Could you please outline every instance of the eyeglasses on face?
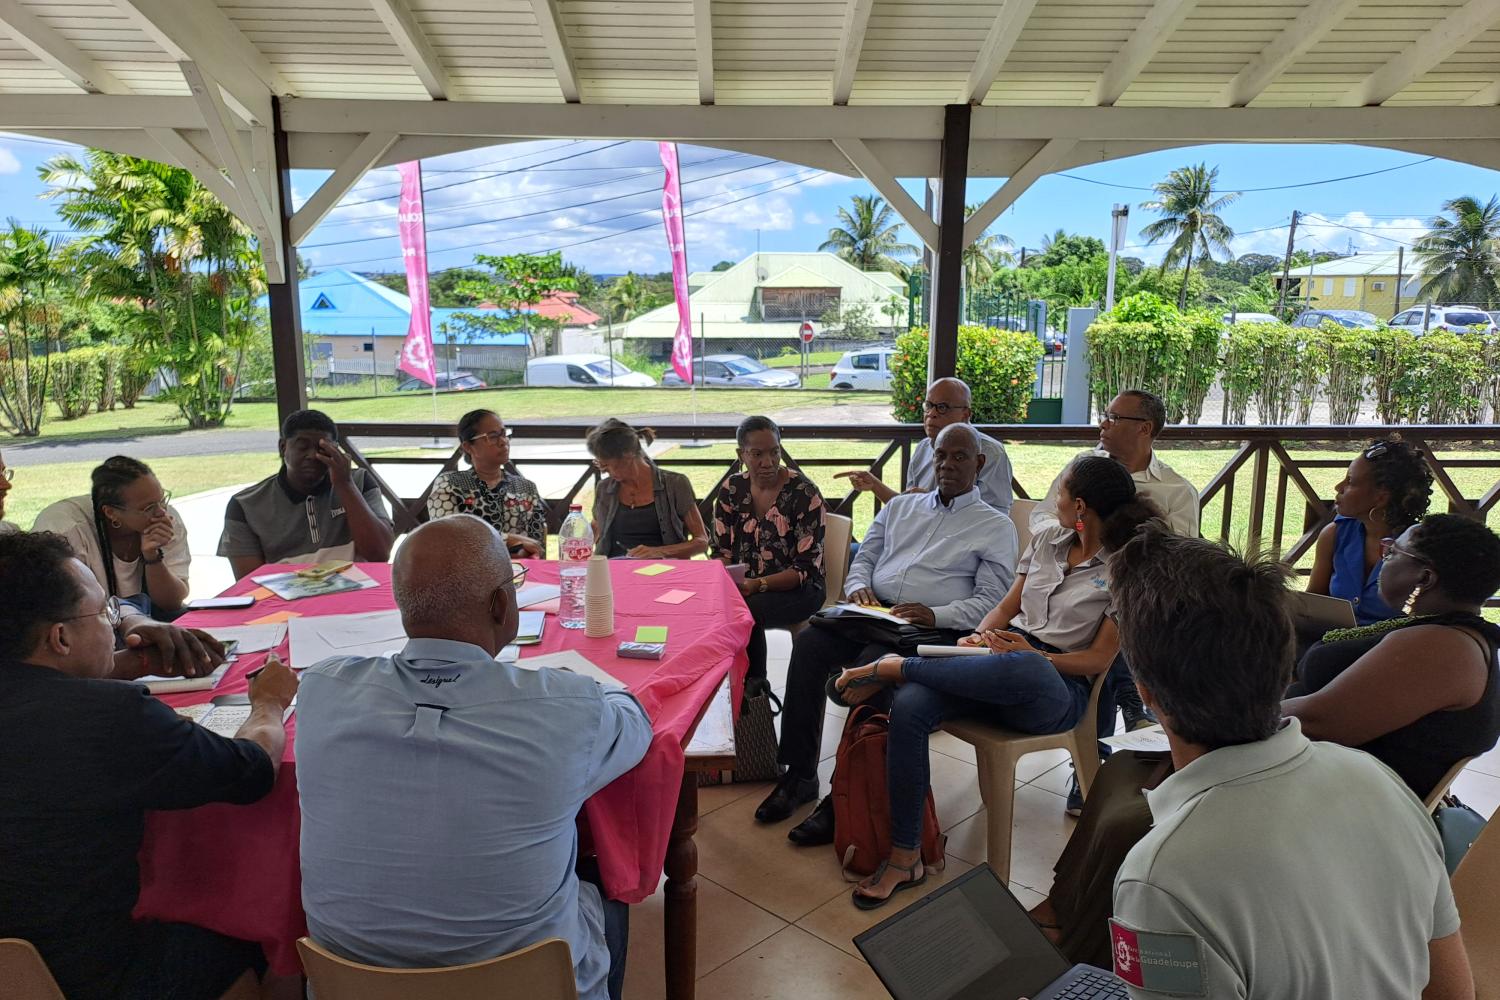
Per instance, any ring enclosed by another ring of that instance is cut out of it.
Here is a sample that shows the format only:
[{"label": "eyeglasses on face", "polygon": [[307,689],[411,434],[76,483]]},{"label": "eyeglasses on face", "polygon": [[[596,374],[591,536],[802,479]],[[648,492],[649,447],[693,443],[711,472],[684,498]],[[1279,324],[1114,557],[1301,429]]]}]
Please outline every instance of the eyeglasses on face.
[{"label": "eyeglasses on face", "polygon": [[956,410],[968,408],[943,402],[934,402],[930,400],[923,400],[923,407],[924,413],[934,413],[940,415],[945,415]]},{"label": "eyeglasses on face", "polygon": [[149,518],[154,518],[166,513],[173,495],[170,491],[165,491],[161,499],[138,509],[125,509],[130,513],[139,514]]},{"label": "eyeglasses on face", "polygon": [[511,432],[508,428],[500,431],[495,431],[473,435],[467,439],[467,443],[472,443],[484,441],[493,446],[497,446],[502,440],[509,440],[512,436]]},{"label": "eyeglasses on face", "polygon": [[513,574],[511,579],[511,583],[513,587],[518,589],[523,586],[527,578],[528,572],[528,567],[524,566],[515,566],[513,569]]},{"label": "eyeglasses on face", "polygon": [[0,470],[0,481],[8,483],[14,481],[15,469],[7,467]]},{"label": "eyeglasses on face", "polygon": [[1102,421],[1107,424],[1113,424],[1123,421],[1130,421],[1146,423],[1150,423],[1149,418],[1121,414],[1114,411],[1105,411],[1102,417]]},{"label": "eyeglasses on face", "polygon": [[1431,566],[1431,561],[1409,549],[1401,547],[1395,538],[1387,537],[1380,540],[1382,562],[1388,562],[1398,554],[1407,557],[1425,565]]},{"label": "eyeglasses on face", "polygon": [[103,607],[96,611],[64,618],[63,621],[71,621],[103,616],[112,628],[118,627],[122,619],[122,606],[118,597],[111,595],[106,601]]}]

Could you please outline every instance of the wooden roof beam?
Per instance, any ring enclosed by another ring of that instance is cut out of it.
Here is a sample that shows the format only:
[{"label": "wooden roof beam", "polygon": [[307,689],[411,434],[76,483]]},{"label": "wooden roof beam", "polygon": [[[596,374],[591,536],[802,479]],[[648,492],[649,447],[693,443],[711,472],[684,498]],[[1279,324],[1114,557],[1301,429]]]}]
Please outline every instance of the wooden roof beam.
[{"label": "wooden roof beam", "polygon": [[1010,176],[1002,186],[983,203],[964,221],[964,246],[970,245],[980,238],[999,216],[1041,177],[1057,169],[1076,146],[1076,140],[1062,139],[1051,139]]},{"label": "wooden roof beam", "polygon": [[960,103],[982,103],[1012,50],[1037,3],[1037,0],[1006,0],[987,33],[975,63],[971,68]]},{"label": "wooden roof beam", "polygon": [[832,82],[832,104],[847,106],[860,60],[864,38],[873,6],[874,0],[847,0]]},{"label": "wooden roof beam", "polygon": [[1370,106],[1383,104],[1500,21],[1500,9],[1493,0],[1471,0],[1437,24],[1408,48],[1361,81],[1345,97],[1342,103],[1347,106]]},{"label": "wooden roof beam", "polygon": [[291,239],[294,245],[300,244],[334,207],[337,203],[386,153],[399,137],[393,132],[369,133],[291,218],[289,224]]},{"label": "wooden roof beam", "polygon": [[453,89],[445,67],[412,13],[405,0],[369,0],[372,8],[404,55],[431,98],[435,100],[447,100]]},{"label": "wooden roof beam", "polygon": [[121,95],[130,93],[129,89],[111,73],[53,29],[17,0],[0,0],[0,26],[35,57],[85,92]]},{"label": "wooden roof beam", "polygon": [[1228,107],[1241,107],[1249,104],[1294,63],[1348,16],[1362,0],[1313,0],[1290,24],[1243,68],[1226,86],[1220,95],[1218,104]]},{"label": "wooden roof beam", "polygon": [[577,71],[561,15],[559,0],[530,0],[549,59],[564,99],[568,103],[576,104],[581,102],[581,92]]},{"label": "wooden roof beam", "polygon": [[1155,4],[1106,68],[1084,104],[1097,106],[1113,106],[1150,62],[1191,11],[1195,0],[1156,0]]},{"label": "wooden roof beam", "polygon": [[901,186],[898,181],[862,140],[849,138],[833,139],[834,144],[856,169],[880,193],[903,220],[929,248],[936,252],[939,244],[939,226],[926,212]]}]

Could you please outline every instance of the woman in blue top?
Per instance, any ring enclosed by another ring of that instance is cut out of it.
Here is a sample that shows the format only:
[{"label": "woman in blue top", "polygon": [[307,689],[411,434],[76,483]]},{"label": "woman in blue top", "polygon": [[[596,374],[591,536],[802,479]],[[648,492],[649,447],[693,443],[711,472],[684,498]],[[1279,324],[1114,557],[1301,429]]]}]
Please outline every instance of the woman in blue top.
[{"label": "woman in blue top", "polygon": [[1359,626],[1397,617],[1399,609],[1390,608],[1380,596],[1381,539],[1395,538],[1426,515],[1430,500],[1433,479],[1422,451],[1403,441],[1394,439],[1373,441],[1350,464],[1343,480],[1336,486],[1335,521],[1323,529],[1316,544],[1315,559],[1306,591],[1350,600]]}]

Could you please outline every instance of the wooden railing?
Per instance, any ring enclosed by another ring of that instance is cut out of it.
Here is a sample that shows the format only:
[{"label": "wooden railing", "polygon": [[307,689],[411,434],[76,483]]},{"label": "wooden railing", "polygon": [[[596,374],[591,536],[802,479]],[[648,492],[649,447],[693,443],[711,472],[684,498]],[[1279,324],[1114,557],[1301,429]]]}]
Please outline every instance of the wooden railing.
[{"label": "wooden railing", "polygon": [[[1500,500],[1500,426],[1353,426],[1337,427],[1172,426],[1166,429],[1157,443],[1169,464],[1174,447],[1217,447],[1234,449],[1225,464],[1201,489],[1200,510],[1204,512],[1203,534],[1251,549],[1270,548],[1291,564],[1303,558],[1315,543],[1318,532],[1334,518],[1331,490],[1318,490],[1309,480],[1310,471],[1343,469],[1363,442],[1396,434],[1425,451],[1434,479],[1434,509],[1485,518]],[[912,446],[924,435],[920,425],[788,425],[780,428],[787,462],[800,468],[869,468],[886,483],[904,485]],[[453,435],[451,425],[363,423],[342,425],[340,435],[356,462],[372,474],[392,506],[398,531],[410,530],[424,519],[428,488],[418,497],[402,498],[377,474],[365,452],[383,440]],[[979,429],[1004,442],[1093,445],[1099,432],[1093,426],[990,425]],[[591,424],[511,424],[513,441],[582,441]],[[721,443],[734,442],[735,424],[658,428],[659,439]],[[659,460],[663,466],[680,470],[706,467],[721,470],[720,482],[739,468],[736,459],[694,458],[692,450],[680,449]],[[562,497],[549,497],[549,528],[555,531],[576,497],[598,479],[598,472],[588,465]],[[851,453],[798,459],[799,442],[848,442]],[[518,468],[585,465],[579,457],[532,457],[516,461]],[[378,456],[372,461],[382,465],[433,465],[437,455],[424,457]],[[831,510],[848,513],[859,495],[826,496]],[[1237,509],[1249,510],[1243,536],[1231,530]],[[462,453],[456,449],[442,460],[442,472],[456,468]],[[1311,448],[1337,453],[1334,457],[1301,454]],[[706,493],[701,502],[706,512],[716,489]],[[1029,497],[1026,487],[1015,482],[1016,496]],[[1471,482],[1467,495],[1454,476]],[[872,460],[870,444],[880,446]]]}]

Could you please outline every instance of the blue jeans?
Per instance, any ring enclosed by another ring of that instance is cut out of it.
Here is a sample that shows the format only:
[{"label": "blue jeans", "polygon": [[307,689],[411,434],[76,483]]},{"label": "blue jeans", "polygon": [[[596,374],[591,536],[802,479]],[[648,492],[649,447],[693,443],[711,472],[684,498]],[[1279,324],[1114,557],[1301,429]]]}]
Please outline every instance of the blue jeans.
[{"label": "blue jeans", "polygon": [[920,845],[923,807],[930,782],[928,737],[946,719],[969,717],[1025,733],[1046,734],[1066,731],[1077,724],[1088,704],[1088,679],[1062,674],[1040,654],[1027,652],[944,658],[905,658],[903,665],[903,683],[894,691],[887,748],[888,792],[892,817],[892,845],[898,849],[915,849]]}]

